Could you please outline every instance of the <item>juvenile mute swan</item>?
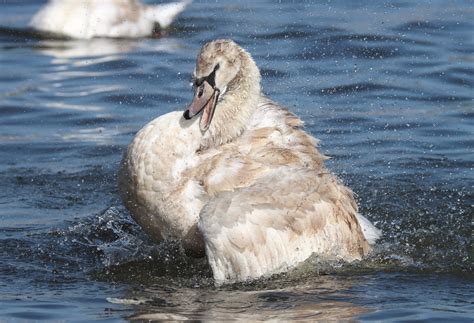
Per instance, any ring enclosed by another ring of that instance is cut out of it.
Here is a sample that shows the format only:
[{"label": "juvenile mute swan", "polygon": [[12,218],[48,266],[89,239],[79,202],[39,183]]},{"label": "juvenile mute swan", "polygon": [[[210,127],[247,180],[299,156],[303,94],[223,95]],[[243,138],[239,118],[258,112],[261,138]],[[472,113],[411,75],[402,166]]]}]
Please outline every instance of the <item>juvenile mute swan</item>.
[{"label": "juvenile mute swan", "polygon": [[206,254],[217,284],[253,279],[284,271],[297,265],[314,253],[326,258],[350,261],[361,258],[369,252],[371,243],[378,237],[378,231],[368,220],[357,214],[357,207],[351,191],[323,166],[325,158],[316,148],[317,140],[304,131],[302,121],[289,111],[262,95],[260,85],[260,72],[250,54],[230,40],[217,40],[205,44],[198,55],[193,77],[195,96],[185,113],[172,112],[155,119],[138,132],[124,156],[119,176],[120,191],[125,205],[139,225],[155,240],[170,239],[180,240],[186,250],[197,255]]},{"label": "juvenile mute swan", "polygon": [[157,5],[144,5],[138,0],[50,0],[31,20],[30,25],[40,31],[53,33],[79,39],[90,39],[94,37],[123,37],[128,38],[149,36],[158,28],[164,29],[168,27],[180,12],[184,10],[191,0]]}]

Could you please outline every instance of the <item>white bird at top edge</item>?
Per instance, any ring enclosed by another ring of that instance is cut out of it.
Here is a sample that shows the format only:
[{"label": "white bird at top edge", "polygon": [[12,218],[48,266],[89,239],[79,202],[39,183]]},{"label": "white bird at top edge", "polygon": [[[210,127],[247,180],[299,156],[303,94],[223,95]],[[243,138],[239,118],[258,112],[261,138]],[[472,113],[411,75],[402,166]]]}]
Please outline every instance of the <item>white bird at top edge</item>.
[{"label": "white bird at top edge", "polygon": [[33,16],[30,26],[39,31],[46,32],[78,39],[90,39],[96,37],[121,38],[133,38],[150,36],[157,30],[167,29],[176,18],[192,1],[188,0],[156,5],[144,5],[138,0],[51,0]]}]

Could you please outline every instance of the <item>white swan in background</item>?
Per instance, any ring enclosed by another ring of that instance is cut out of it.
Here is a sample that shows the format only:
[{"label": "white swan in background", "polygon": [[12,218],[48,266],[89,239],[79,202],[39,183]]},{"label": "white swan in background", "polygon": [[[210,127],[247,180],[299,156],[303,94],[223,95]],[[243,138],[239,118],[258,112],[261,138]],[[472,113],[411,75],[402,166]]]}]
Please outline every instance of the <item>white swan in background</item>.
[{"label": "white swan in background", "polygon": [[184,10],[191,0],[157,5],[144,5],[138,0],[50,0],[31,20],[30,25],[36,30],[58,34],[78,39],[90,39],[95,37],[132,38],[152,35],[157,28],[163,29],[169,27],[178,14]]},{"label": "white swan in background", "polygon": [[[250,54],[230,40],[217,40],[205,44],[198,55],[194,75],[195,96],[186,113],[171,112],[152,121],[138,132],[125,154],[119,174],[119,188],[125,205],[139,225],[155,240],[168,239],[179,239],[186,250],[197,255],[207,255],[216,284],[248,280],[288,270],[315,253],[326,258],[350,261],[363,258],[380,233],[369,221],[357,213],[357,206],[351,191],[323,166],[325,158],[316,148],[317,140],[304,131],[302,120],[262,95],[260,85],[260,72]],[[192,118],[200,114],[199,122]]]}]

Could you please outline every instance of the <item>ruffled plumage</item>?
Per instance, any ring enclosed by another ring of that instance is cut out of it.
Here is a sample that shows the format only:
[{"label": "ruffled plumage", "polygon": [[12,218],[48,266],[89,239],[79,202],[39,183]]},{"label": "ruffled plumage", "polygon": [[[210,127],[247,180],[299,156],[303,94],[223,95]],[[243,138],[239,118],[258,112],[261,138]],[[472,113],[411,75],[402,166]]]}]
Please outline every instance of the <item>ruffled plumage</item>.
[{"label": "ruffled plumage", "polygon": [[[350,190],[324,167],[325,156],[317,150],[317,140],[304,131],[303,122],[289,111],[260,94],[259,86],[260,74],[249,54],[232,42],[220,40],[201,50],[196,73],[206,75],[213,65],[203,68],[199,61],[204,56],[220,61],[218,55],[205,55],[223,50],[227,53],[238,48],[239,70],[233,77],[222,77],[227,88],[224,97],[217,104],[214,119],[209,130],[203,133],[197,121],[184,119],[181,112],[173,112],[155,119],[138,133],[128,148],[122,164],[119,183],[124,203],[136,220],[149,235],[158,239],[174,239],[182,241],[185,247],[201,254],[205,251],[217,284],[257,278],[288,270],[315,253],[326,258],[350,261],[361,258],[369,252],[370,247],[363,231],[369,231],[372,241],[379,235],[367,220],[359,222],[356,203]],[[227,133],[221,128],[242,125]],[[224,133],[229,134],[230,139],[215,138]],[[242,112],[242,117],[233,115]]]}]

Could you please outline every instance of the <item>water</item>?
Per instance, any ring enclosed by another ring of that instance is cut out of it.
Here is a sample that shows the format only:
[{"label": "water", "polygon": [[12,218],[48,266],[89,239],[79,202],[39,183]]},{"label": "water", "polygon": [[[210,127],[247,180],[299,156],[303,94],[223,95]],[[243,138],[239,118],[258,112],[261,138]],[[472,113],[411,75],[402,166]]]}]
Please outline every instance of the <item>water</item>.
[{"label": "water", "polygon": [[[262,319],[463,320],[471,322],[473,315],[472,241],[474,140],[473,88],[474,78],[473,1],[364,1],[278,2],[196,1],[181,17],[167,36],[159,39],[74,41],[45,39],[25,29],[28,20],[44,1],[3,0],[0,7],[0,320],[41,320],[106,321],[152,319]],[[385,233],[371,257],[355,264],[327,264],[312,258],[290,273],[251,283],[214,288],[207,264],[181,256],[174,245],[153,245],[121,206],[116,186],[116,171],[124,149],[138,129],[156,116],[185,107],[192,97],[189,81],[196,53],[204,41],[230,36],[252,53],[263,73],[263,87],[268,95],[302,117],[310,132],[323,141],[321,149],[332,158],[328,164],[357,194],[361,211]]]}]

